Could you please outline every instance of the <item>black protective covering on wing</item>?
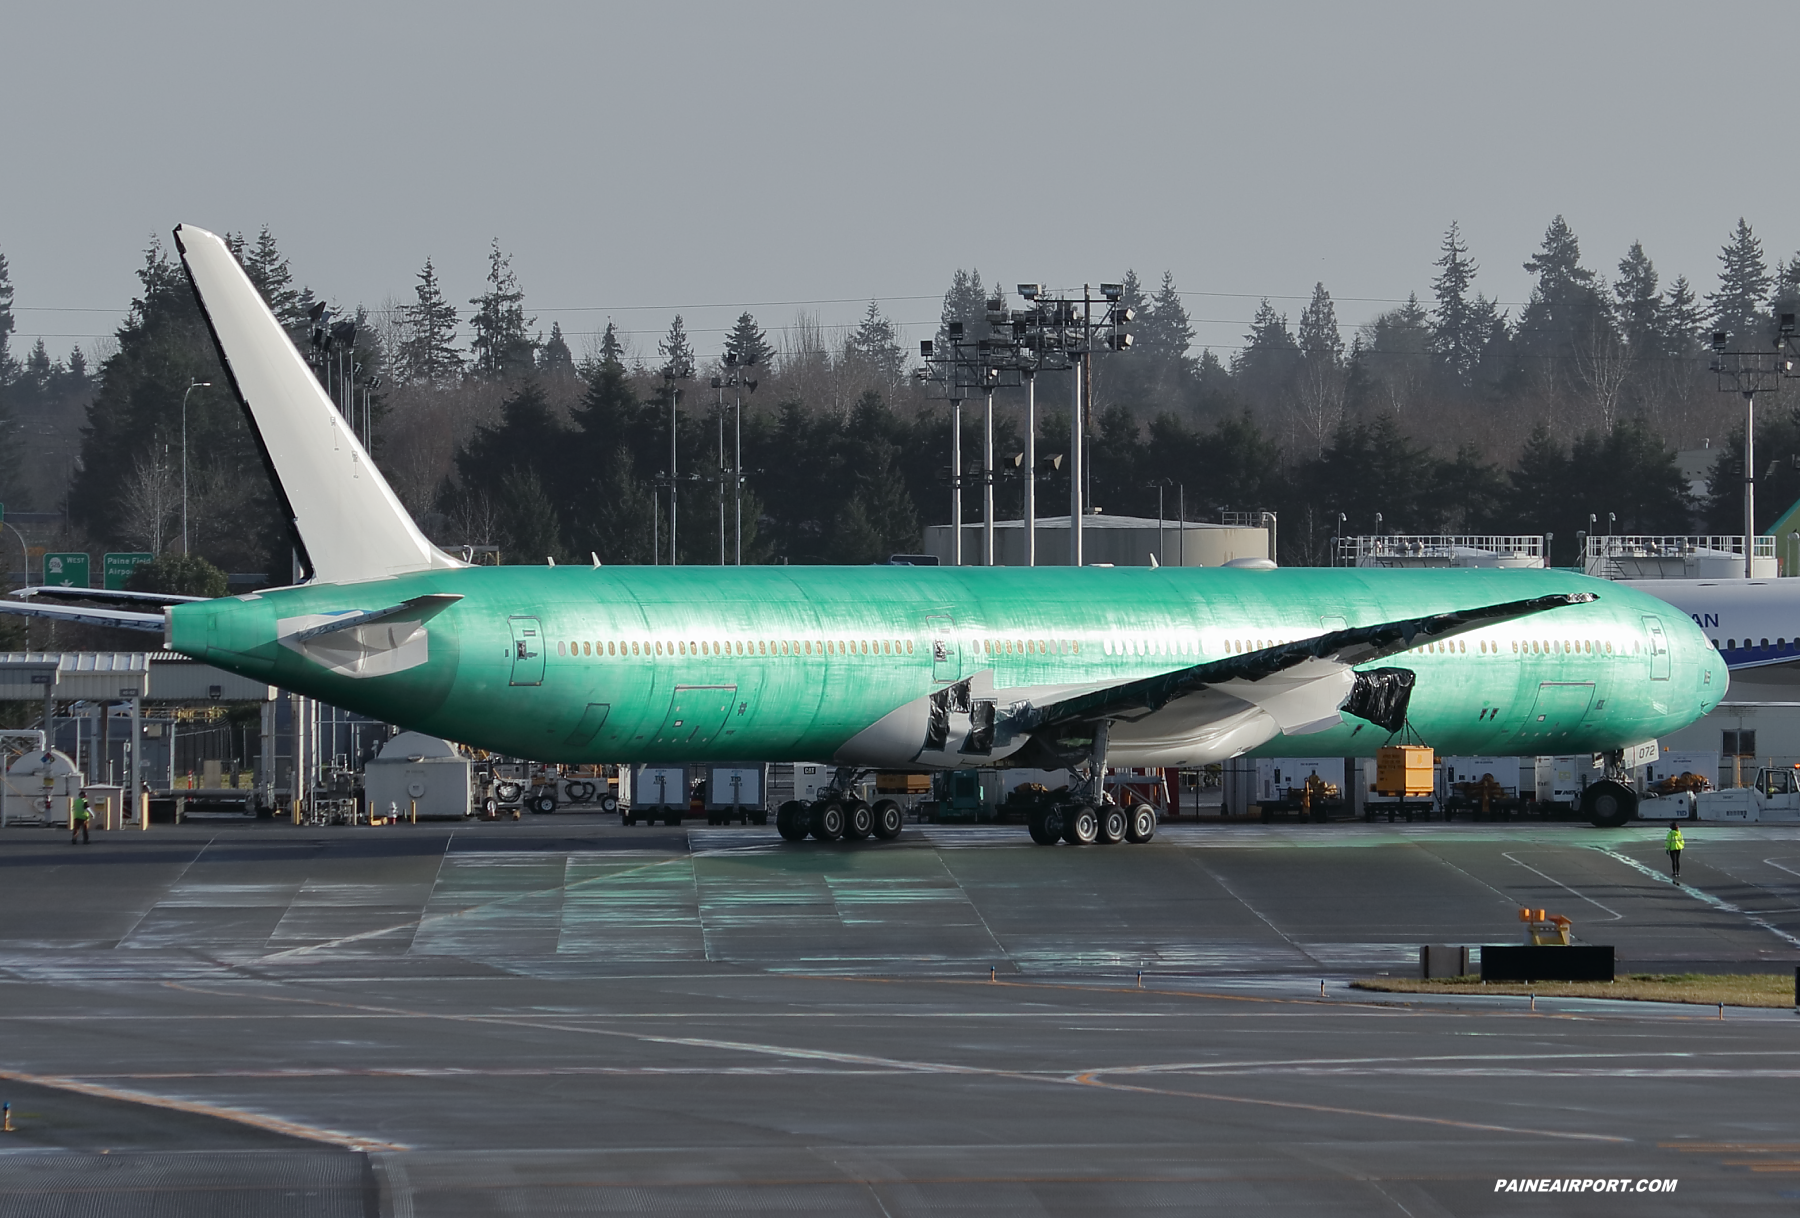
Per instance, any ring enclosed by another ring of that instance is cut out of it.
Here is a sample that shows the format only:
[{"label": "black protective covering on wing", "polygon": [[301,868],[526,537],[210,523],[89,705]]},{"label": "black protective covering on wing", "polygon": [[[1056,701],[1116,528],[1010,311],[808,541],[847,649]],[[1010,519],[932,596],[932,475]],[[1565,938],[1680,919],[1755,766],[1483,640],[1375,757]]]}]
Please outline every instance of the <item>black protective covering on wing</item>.
[{"label": "black protective covering on wing", "polygon": [[1127,711],[1154,711],[1187,694],[1229,681],[1255,681],[1310,660],[1331,660],[1352,667],[1407,650],[1422,641],[1436,641],[1493,624],[1598,599],[1596,593],[1582,592],[1552,595],[1328,632],[1314,637],[1204,663],[1079,694],[1026,712],[1021,726],[1030,731],[1075,722],[1090,721]]}]

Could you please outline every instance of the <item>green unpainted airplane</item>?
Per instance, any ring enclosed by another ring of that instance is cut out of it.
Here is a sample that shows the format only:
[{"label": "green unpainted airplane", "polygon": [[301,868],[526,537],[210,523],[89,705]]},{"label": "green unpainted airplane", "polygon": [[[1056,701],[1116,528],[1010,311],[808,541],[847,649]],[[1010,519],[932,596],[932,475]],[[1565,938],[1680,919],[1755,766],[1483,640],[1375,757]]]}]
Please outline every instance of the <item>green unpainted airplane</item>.
[{"label": "green unpainted airplane", "polygon": [[[174,237],[234,389],[256,434],[309,576],[299,585],[207,601],[168,599],[161,613],[29,603],[14,610],[161,632],[172,651],[398,725],[512,755],[557,762],[692,762],[739,758],[828,762],[837,779],[816,802],[784,805],[776,821],[784,837],[896,837],[901,813],[890,801],[869,808],[850,794],[859,772],[1025,766],[1071,771],[1069,791],[1032,812],[1031,835],[1039,841],[1147,840],[1156,827],[1149,807],[1116,807],[1103,788],[1106,765],[1193,767],[1246,754],[1368,757],[1405,727],[1444,754],[1621,754],[1710,712],[1727,691],[1727,668],[1692,622],[1659,600],[1620,585],[1551,570],[1070,568],[470,566],[424,538],[219,236],[183,225]],[[1622,823],[1636,804],[1628,788],[1612,780],[1591,786],[1584,808],[1599,823]]]}]

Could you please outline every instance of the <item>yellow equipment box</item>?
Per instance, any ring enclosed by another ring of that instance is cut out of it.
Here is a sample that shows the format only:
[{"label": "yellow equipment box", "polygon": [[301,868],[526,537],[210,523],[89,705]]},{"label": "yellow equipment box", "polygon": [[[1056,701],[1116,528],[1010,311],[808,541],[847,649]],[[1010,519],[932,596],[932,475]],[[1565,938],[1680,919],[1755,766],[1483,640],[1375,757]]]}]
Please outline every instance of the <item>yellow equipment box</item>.
[{"label": "yellow equipment box", "polygon": [[1377,749],[1376,793],[1383,796],[1396,797],[1429,796],[1435,792],[1435,756],[1432,748],[1417,746],[1387,746]]}]

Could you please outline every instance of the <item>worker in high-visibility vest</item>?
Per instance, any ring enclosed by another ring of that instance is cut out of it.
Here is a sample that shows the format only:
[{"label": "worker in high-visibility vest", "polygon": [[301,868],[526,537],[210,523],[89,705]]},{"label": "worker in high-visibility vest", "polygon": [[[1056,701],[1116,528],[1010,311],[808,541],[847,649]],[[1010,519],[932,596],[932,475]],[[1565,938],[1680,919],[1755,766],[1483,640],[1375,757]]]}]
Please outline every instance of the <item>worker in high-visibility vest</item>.
[{"label": "worker in high-visibility vest", "polygon": [[1669,856],[1672,870],[1672,877],[1679,883],[1682,852],[1684,848],[1684,841],[1682,833],[1678,825],[1672,823],[1665,838],[1665,848]]},{"label": "worker in high-visibility vest", "polygon": [[89,824],[92,818],[92,813],[87,799],[84,794],[78,794],[74,797],[72,811],[72,826],[71,845],[76,844],[78,839],[83,844],[89,844]]}]

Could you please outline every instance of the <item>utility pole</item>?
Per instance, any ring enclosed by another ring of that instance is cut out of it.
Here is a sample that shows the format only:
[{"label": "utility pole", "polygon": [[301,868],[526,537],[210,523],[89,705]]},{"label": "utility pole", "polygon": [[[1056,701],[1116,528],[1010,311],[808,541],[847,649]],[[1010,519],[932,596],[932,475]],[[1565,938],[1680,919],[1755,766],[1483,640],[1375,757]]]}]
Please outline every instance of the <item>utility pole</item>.
[{"label": "utility pole", "polygon": [[188,523],[188,450],[187,427],[187,405],[189,396],[195,388],[210,387],[211,383],[193,380],[183,395],[181,418],[182,448],[182,536],[184,557],[191,554]]},{"label": "utility pole", "polygon": [[1035,498],[1036,466],[1035,443],[1035,364],[1027,364],[1022,359],[1021,370],[1026,389],[1025,447],[1023,463],[1023,497],[1024,559],[1026,567],[1034,567],[1036,563],[1035,528],[1036,513]]}]

